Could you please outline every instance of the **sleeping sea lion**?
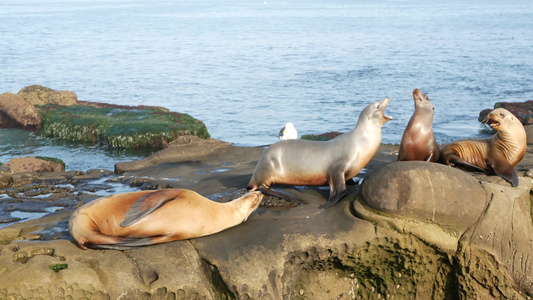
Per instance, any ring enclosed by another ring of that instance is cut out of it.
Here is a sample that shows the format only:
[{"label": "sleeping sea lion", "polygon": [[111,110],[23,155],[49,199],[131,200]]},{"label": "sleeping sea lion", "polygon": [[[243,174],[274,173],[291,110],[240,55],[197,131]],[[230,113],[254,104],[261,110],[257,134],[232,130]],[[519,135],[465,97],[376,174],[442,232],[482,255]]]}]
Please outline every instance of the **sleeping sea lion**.
[{"label": "sleeping sea lion", "polygon": [[69,228],[71,235],[82,249],[92,248],[99,249],[115,249],[120,250],[141,246],[199,237],[216,233],[244,222],[248,217],[259,205],[263,196],[260,192],[252,192],[230,202],[220,203],[208,199],[193,191],[182,189],[167,189],[163,190],[152,190],[118,194],[97,199],[82,206],[74,212],[69,221]]}]

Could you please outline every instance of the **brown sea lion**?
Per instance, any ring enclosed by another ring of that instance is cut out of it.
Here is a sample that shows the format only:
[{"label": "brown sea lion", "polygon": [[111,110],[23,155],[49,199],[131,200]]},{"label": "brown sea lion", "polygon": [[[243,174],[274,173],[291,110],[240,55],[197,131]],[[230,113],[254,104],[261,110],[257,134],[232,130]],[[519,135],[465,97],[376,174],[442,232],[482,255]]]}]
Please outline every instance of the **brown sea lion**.
[{"label": "brown sea lion", "polygon": [[193,191],[182,189],[167,189],[165,190],[152,190],[118,194],[97,199],[84,205],[75,211],[69,221],[69,228],[71,235],[82,249],[92,248],[99,249],[115,249],[120,250],[141,246],[199,237],[216,233],[244,222],[248,217],[259,205],[263,196],[260,192],[252,192],[230,202],[226,203],[219,203],[208,199]]},{"label": "brown sea lion", "polygon": [[353,130],[326,141],[294,140],[280,141],[272,145],[263,152],[257,164],[251,179],[247,187],[250,190],[260,190],[265,193],[293,201],[298,202],[295,198],[282,192],[274,191],[269,187],[273,184],[302,185],[322,185],[329,184],[330,192],[328,201],[320,207],[328,207],[334,204],[346,194],[346,181],[359,173],[371,159],[379,147],[381,140],[381,129],[384,123],[393,118],[384,114],[385,109],[389,103],[389,98],[368,105],[361,113],[356,126]]},{"label": "brown sea lion", "polygon": [[434,112],[434,107],[427,95],[423,94],[419,89],[414,89],[413,94],[415,109],[403,134],[399,149],[398,161],[423,161],[438,162],[439,158],[439,147],[435,139],[432,127]]},{"label": "brown sea lion", "polygon": [[440,162],[451,166],[460,165],[491,173],[492,172],[505,179],[511,183],[514,187],[518,186],[519,180],[516,172],[514,168],[521,160],[525,154],[527,145],[526,134],[523,125],[512,113],[505,109],[501,108],[497,108],[488,114],[487,119],[489,126],[497,131],[492,137],[483,139],[471,139],[456,141],[444,146],[441,150],[441,154]]}]

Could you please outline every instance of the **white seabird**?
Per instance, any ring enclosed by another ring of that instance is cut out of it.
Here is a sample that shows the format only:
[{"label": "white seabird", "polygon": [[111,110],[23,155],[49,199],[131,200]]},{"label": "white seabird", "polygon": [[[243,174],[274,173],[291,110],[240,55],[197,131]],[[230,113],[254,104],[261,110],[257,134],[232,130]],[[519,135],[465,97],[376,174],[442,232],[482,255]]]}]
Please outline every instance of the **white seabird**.
[{"label": "white seabird", "polygon": [[279,140],[283,140],[296,139],[298,138],[298,134],[293,124],[294,123],[288,122],[280,131],[278,136]]}]

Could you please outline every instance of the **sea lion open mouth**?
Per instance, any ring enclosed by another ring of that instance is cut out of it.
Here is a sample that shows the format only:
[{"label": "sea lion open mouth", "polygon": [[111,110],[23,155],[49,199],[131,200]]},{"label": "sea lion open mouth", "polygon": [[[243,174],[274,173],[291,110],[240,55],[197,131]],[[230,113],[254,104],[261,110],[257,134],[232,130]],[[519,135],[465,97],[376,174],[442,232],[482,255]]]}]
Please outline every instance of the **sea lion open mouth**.
[{"label": "sea lion open mouth", "polygon": [[382,116],[385,120],[385,122],[392,120],[393,120],[393,117],[385,114],[385,110],[387,107],[389,103],[389,101],[388,96],[381,101],[382,104],[379,104],[377,108],[379,109],[381,105],[383,105],[382,112]]},{"label": "sea lion open mouth", "polygon": [[499,126],[500,124],[499,122],[493,119],[489,118],[487,121],[487,123],[490,127],[494,129],[495,128]]}]

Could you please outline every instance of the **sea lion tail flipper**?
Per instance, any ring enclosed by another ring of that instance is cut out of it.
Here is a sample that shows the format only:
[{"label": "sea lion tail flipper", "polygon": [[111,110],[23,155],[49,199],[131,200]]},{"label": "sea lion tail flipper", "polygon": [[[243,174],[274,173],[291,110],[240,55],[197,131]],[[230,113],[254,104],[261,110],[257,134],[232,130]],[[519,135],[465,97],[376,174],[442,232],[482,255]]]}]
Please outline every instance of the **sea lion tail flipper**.
[{"label": "sea lion tail flipper", "polygon": [[91,243],[87,245],[89,248],[96,249],[101,249],[122,250],[126,250],[131,249],[142,246],[151,245],[155,243],[154,238],[150,237],[146,237],[140,238],[132,237],[126,238],[114,237],[117,239],[115,242],[103,243]]},{"label": "sea lion tail flipper", "polygon": [[176,198],[181,194],[182,190],[178,189],[170,189],[166,190],[159,190],[145,195],[137,200],[130,208],[126,213],[124,220],[120,224],[120,226],[125,227],[129,226],[135,223],[155,210],[165,203]]},{"label": "sea lion tail flipper", "polygon": [[96,249],[117,249],[117,245],[123,244],[128,242],[132,238],[126,238],[114,236],[104,235],[100,233],[93,235],[88,239],[79,243],[81,248],[85,249],[89,248]]},{"label": "sea lion tail flipper", "polygon": [[[488,163],[492,168],[496,174],[511,183],[512,186],[514,187],[518,186],[519,182],[518,176],[516,171],[515,170],[508,162],[506,158],[502,155],[497,159],[492,159],[488,161]],[[495,162],[498,161],[498,163]]]},{"label": "sea lion tail flipper", "polygon": [[258,189],[262,192],[262,193],[268,195],[284,199],[293,203],[297,206],[301,204],[302,202],[296,198],[289,194],[273,190],[269,187],[263,186]]}]

